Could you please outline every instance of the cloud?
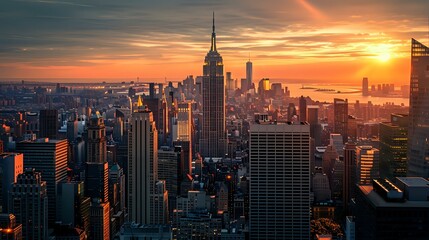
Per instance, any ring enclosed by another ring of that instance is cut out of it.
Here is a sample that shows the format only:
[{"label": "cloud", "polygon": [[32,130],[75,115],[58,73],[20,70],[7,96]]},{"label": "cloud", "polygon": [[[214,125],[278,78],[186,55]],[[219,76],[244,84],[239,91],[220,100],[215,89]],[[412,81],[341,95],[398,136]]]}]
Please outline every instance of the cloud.
[{"label": "cloud", "polygon": [[41,67],[58,66],[94,66],[120,63],[163,64],[172,63],[189,64],[201,61],[209,48],[212,10],[216,12],[216,26],[219,50],[230,65],[237,65],[247,58],[249,51],[254,58],[263,62],[278,65],[297,62],[350,60],[372,56],[367,46],[377,44],[389,44],[389,50],[394,51],[396,57],[408,56],[410,37],[426,39],[428,6],[425,0],[382,0],[378,1],[362,0],[343,1],[289,0],[260,1],[256,0],[216,1],[186,0],[165,0],[161,1],[139,0],[120,1],[112,0],[97,1],[79,0],[66,0],[58,1],[50,0],[32,1],[28,0],[14,1],[3,1],[0,13],[0,66],[16,64],[22,67],[29,66]]}]

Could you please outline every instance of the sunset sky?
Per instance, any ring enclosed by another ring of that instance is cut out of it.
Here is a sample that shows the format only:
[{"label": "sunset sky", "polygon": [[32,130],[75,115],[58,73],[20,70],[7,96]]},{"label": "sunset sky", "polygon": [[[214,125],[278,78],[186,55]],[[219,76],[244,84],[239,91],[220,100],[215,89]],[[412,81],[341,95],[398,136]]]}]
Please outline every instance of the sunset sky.
[{"label": "sunset sky", "polygon": [[201,75],[204,57],[210,47],[212,12],[216,14],[217,47],[224,60],[224,70],[232,72],[233,79],[245,77],[245,63],[250,55],[254,68],[254,81],[264,77],[275,79],[308,79],[328,81],[358,83],[364,77],[369,77],[371,82],[394,82],[398,84],[409,84],[410,39],[414,38],[429,45],[428,32],[429,0],[233,0],[130,0],[126,1],[112,0],[93,1],[87,0],[15,0],[2,0],[0,10],[0,78],[107,78],[181,80],[188,75]]}]

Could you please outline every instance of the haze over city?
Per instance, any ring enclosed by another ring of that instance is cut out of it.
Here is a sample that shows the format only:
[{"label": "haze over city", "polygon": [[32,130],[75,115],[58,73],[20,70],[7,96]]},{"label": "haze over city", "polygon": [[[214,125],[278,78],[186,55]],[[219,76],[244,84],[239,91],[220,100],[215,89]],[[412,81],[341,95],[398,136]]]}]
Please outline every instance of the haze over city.
[{"label": "haze over city", "polygon": [[364,76],[375,82],[389,82],[408,85],[410,68],[410,41],[412,37],[428,44],[428,9],[426,0],[337,1],[275,0],[269,2],[252,0],[226,1],[199,1],[195,0],[169,1],[38,1],[23,0],[19,1],[3,1],[0,11],[0,77],[4,80],[38,78],[42,80],[54,80],[72,78],[109,80],[114,79],[135,80],[138,76],[142,81],[181,80],[188,74],[200,75],[203,57],[207,51],[210,38],[211,13],[215,10],[219,48],[224,59],[225,71],[232,72],[235,79],[245,76],[244,64],[250,58],[254,64],[254,80],[266,77],[288,81],[304,80],[358,84]]}]

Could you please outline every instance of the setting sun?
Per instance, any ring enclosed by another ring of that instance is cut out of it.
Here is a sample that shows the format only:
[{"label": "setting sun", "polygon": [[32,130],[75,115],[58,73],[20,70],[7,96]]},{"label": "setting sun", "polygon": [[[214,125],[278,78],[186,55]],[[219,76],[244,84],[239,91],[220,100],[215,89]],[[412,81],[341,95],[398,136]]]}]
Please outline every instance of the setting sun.
[{"label": "setting sun", "polygon": [[389,59],[390,61],[391,55],[388,53],[382,53],[377,57],[380,61],[385,62],[387,62]]},{"label": "setting sun", "polygon": [[367,50],[371,57],[377,59],[382,62],[386,62],[391,59],[392,46],[388,44],[379,44],[377,45],[372,45],[367,48]]}]

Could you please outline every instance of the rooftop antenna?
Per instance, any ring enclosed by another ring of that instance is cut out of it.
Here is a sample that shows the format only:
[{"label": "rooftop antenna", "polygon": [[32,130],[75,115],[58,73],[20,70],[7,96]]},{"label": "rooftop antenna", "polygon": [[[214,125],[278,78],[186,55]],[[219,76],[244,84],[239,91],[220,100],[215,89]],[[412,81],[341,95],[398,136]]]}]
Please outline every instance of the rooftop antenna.
[{"label": "rooftop antenna", "polygon": [[250,51],[249,54],[249,60],[248,60],[250,63]]}]

